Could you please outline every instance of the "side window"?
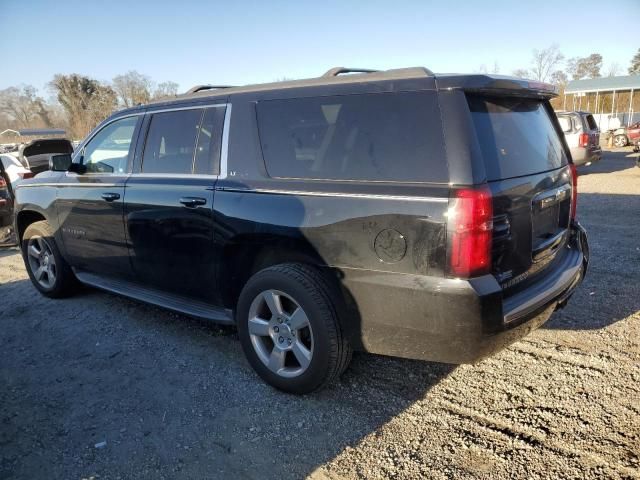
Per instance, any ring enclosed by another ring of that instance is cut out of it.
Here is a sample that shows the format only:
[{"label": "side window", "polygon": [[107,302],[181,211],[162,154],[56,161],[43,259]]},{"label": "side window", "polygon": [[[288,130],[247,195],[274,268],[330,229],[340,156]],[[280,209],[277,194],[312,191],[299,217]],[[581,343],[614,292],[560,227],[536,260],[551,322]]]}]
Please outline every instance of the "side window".
[{"label": "side window", "polygon": [[558,119],[560,125],[563,132],[567,133],[571,132],[572,128],[571,119],[567,116],[559,116]]},{"label": "side window", "polygon": [[448,172],[444,151],[442,130],[436,92],[418,92],[370,94],[263,101],[257,107],[260,138],[267,171],[271,177],[349,180],[399,181],[406,182],[448,182]]},{"label": "side window", "polygon": [[198,136],[193,174],[208,174],[219,175],[219,170],[220,155],[222,140],[223,127],[226,108],[222,107],[214,107],[206,110],[204,114]]},{"label": "side window", "polygon": [[203,113],[202,109],[193,109],[153,114],[150,123],[145,145],[142,161],[142,173],[165,173],[188,174],[192,173],[196,142]]},{"label": "side window", "polygon": [[106,126],[96,134],[84,148],[83,159],[83,163],[86,167],[87,173],[126,173],[128,160],[131,149],[133,137],[138,119],[137,116],[123,118],[113,122]]}]

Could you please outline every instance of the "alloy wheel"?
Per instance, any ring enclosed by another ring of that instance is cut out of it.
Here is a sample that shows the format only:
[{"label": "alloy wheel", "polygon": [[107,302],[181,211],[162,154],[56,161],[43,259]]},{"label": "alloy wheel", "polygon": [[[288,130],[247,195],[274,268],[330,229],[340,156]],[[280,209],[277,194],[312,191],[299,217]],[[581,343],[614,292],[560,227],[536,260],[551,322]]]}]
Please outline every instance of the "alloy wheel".
[{"label": "alloy wheel", "polygon": [[49,289],[54,286],[56,279],[57,272],[55,258],[50,244],[42,237],[36,236],[29,238],[27,246],[27,256],[29,265],[32,273],[37,282],[44,288]]},{"label": "alloy wheel", "polygon": [[262,292],[255,297],[249,309],[248,330],[252,345],[259,358],[268,369],[280,376],[288,378],[299,376],[307,370],[313,357],[314,345],[312,328],[306,313],[295,299],[281,291],[271,289]]}]

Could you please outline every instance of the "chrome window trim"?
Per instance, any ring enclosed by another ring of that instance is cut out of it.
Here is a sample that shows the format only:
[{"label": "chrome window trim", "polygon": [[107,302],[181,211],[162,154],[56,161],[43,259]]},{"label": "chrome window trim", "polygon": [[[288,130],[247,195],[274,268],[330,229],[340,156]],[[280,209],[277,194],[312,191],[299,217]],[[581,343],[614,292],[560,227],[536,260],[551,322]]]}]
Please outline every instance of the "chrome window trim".
[{"label": "chrome window trim", "polygon": [[230,125],[230,121],[232,109],[232,104],[228,102],[223,125],[223,130],[221,150],[220,157],[220,166],[218,178],[222,179],[226,179],[228,175],[228,157],[229,143]]},{"label": "chrome window trim", "polygon": [[175,111],[188,110],[200,109],[217,108],[221,108],[227,106],[227,103],[216,103],[212,104],[204,104],[184,106],[179,106],[173,107],[154,110],[148,109],[145,113],[152,115],[158,113],[162,113]]},{"label": "chrome window trim", "polygon": [[288,195],[311,196],[346,198],[380,199],[385,200],[412,201],[446,203],[450,200],[448,198],[438,197],[407,196],[397,195],[371,194],[352,193],[340,192],[326,192],[290,190],[262,189],[246,189],[238,188],[218,187],[217,191],[266,194]]},{"label": "chrome window trim", "polygon": [[128,178],[182,178],[189,179],[187,178],[202,179],[212,179],[214,180],[218,178],[218,176],[214,174],[195,174],[175,173],[177,174],[169,173],[133,173],[129,175],[128,174]]}]

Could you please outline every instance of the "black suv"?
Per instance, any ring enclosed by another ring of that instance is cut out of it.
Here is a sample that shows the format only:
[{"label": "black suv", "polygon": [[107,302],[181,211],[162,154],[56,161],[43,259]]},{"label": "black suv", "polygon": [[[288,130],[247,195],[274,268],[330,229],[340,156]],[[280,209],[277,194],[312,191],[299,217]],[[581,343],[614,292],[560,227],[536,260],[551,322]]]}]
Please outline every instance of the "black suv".
[{"label": "black suv", "polygon": [[556,93],[550,85],[484,75],[436,75],[424,68],[376,71],[336,68],[315,79],[242,87],[200,86],[174,99],[120,111],[98,126],[76,150],[71,165],[24,182],[17,190],[16,225],[28,274],[39,291],[54,298],[73,292],[77,281],[197,317],[236,325],[244,352],[257,373],[270,384],[290,392],[305,393],[325,385],[348,366],[352,349],[404,357],[454,363],[474,362],[502,348],[545,322],[556,308],[564,305],[584,276],[589,261],[586,234],[576,221],[576,172],[549,100]]}]

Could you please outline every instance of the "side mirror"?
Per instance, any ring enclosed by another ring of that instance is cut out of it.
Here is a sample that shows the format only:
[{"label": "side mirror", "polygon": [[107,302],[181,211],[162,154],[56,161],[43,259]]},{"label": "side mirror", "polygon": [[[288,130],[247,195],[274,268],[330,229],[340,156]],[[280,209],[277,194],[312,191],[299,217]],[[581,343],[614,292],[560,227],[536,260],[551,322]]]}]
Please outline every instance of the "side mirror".
[{"label": "side mirror", "polygon": [[67,171],[70,167],[71,163],[72,163],[70,154],[61,154],[57,155],[51,155],[49,159],[49,170],[54,171]]}]

